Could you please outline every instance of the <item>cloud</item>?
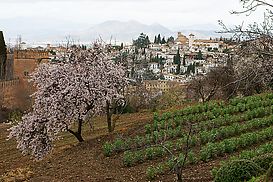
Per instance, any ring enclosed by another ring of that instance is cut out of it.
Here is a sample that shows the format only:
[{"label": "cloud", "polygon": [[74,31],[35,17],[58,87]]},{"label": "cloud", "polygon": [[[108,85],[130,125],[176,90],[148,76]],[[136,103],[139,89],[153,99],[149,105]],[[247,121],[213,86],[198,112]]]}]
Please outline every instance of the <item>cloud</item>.
[{"label": "cloud", "polygon": [[[244,19],[258,20],[260,17],[258,12],[255,13],[250,17],[230,15],[229,11],[239,9],[243,6],[239,5],[239,0],[185,0],[0,0],[0,29],[4,28],[8,31],[21,33],[34,27],[33,31],[43,30],[45,27],[49,29],[62,29],[62,27],[69,27],[69,29],[86,29],[95,24],[98,24],[108,20],[118,20],[122,21],[135,20],[146,24],[159,23],[169,28],[177,30],[182,27],[199,24],[216,24],[219,19],[223,20],[227,24],[240,24]],[[17,29],[17,23],[23,21],[24,22],[23,26]]]},{"label": "cloud", "polygon": [[[7,0],[9,1],[5,0],[0,0],[0,2],[9,3],[21,3],[19,4],[28,3],[45,2],[74,2],[76,1],[74,0]],[[101,2],[105,1],[110,2],[134,2],[138,1],[138,2],[142,1],[143,3],[143,1],[148,2],[157,2],[164,1],[168,2],[173,1],[180,1],[178,0],[77,0],[76,2],[84,2],[82,1],[89,2]]]}]

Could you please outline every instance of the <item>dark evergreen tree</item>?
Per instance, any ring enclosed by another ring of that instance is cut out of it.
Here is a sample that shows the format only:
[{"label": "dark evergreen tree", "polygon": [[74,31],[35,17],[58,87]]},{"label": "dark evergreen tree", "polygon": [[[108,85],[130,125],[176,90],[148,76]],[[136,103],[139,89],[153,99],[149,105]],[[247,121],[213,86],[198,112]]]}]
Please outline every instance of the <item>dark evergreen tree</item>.
[{"label": "dark evergreen tree", "polygon": [[154,39],[154,44],[158,44],[157,37],[156,35]]},{"label": "dark evergreen tree", "polygon": [[158,34],[157,41],[158,44],[162,43],[161,42],[161,36],[162,35]]},{"label": "dark evergreen tree", "polygon": [[0,31],[0,80],[1,80],[5,79],[6,73],[6,67],[7,53],[6,46],[4,38],[3,33],[4,32]]},{"label": "dark evergreen tree", "polygon": [[196,63],[193,63],[192,68],[192,73],[195,74]]},{"label": "dark evergreen tree", "polygon": [[146,44],[149,45],[151,43],[147,34],[145,41]]},{"label": "dark evergreen tree", "polygon": [[139,39],[133,40],[133,45],[137,47],[138,48],[144,49],[147,48],[150,43],[149,37],[143,33],[141,33],[139,37],[137,38]]},{"label": "dark evergreen tree", "polygon": [[186,66],[186,57],[184,55],[183,60],[183,66]]},{"label": "dark evergreen tree", "polygon": [[181,68],[181,64],[179,64],[177,65],[176,74],[179,75],[180,74]]},{"label": "dark evergreen tree", "polygon": [[179,49],[178,49],[176,54],[173,59],[174,59],[174,64],[181,64],[181,58],[180,54]]},{"label": "dark evergreen tree", "polygon": [[174,64],[177,64],[176,73],[176,74],[180,74],[181,64],[181,58],[180,53],[178,48],[176,55],[174,57]]},{"label": "dark evergreen tree", "polygon": [[167,41],[168,44],[174,44],[175,41],[174,36],[173,38],[172,36],[168,38]]},{"label": "dark evergreen tree", "polygon": [[166,41],[164,36],[161,41],[161,44],[166,44]]},{"label": "dark evergreen tree", "polygon": [[203,55],[200,49],[197,56],[197,60],[202,60],[203,59]]}]

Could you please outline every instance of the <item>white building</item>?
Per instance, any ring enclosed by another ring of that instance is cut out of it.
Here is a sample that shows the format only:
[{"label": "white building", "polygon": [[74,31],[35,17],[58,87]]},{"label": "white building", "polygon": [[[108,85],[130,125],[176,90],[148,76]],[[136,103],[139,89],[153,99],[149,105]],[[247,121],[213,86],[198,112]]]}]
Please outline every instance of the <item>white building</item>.
[{"label": "white building", "polygon": [[150,70],[154,73],[156,73],[154,74],[160,73],[160,68],[158,63],[152,62],[153,63],[149,63],[149,70]]},{"label": "white building", "polygon": [[204,51],[208,51],[208,49],[215,50],[215,49],[219,50],[220,49],[220,45],[224,43],[221,41],[210,40],[200,39],[195,39],[195,36],[192,34],[190,34],[189,37],[189,47],[191,51],[200,51],[198,50]]}]

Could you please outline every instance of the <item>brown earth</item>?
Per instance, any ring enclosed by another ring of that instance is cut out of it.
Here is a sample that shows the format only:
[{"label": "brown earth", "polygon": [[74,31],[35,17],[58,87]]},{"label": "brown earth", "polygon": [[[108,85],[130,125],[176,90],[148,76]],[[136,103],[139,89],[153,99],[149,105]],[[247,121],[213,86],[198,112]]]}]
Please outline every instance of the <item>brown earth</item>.
[{"label": "brown earth", "polygon": [[[23,181],[28,177],[22,177],[21,180],[17,176],[17,180],[10,173],[15,173],[18,175],[18,171],[22,170],[30,176],[28,181],[38,182],[47,181],[74,181],[107,182],[148,181],[146,177],[146,171],[147,167],[165,159],[159,159],[155,161],[149,161],[139,165],[129,168],[123,166],[122,161],[121,154],[110,157],[105,157],[102,153],[102,146],[105,141],[113,140],[116,136],[123,137],[132,136],[143,132],[143,125],[152,119],[152,114],[147,112],[148,113],[127,114],[122,116],[117,124],[115,133],[108,135],[105,123],[101,122],[102,118],[97,118],[94,125],[95,129],[91,132],[87,129],[85,129],[84,134],[86,141],[80,144],[71,136],[67,134],[64,134],[64,139],[56,143],[56,147],[51,154],[41,161],[36,162],[31,160],[29,156],[22,156],[20,152],[16,149],[16,145],[15,141],[7,141],[6,139],[8,132],[7,130],[10,126],[6,124],[0,124],[0,176],[4,175],[5,179],[9,179],[12,181]],[[184,181],[194,182],[201,181],[212,181],[210,170],[220,162],[216,160],[206,163],[202,163],[192,166],[187,167],[183,173]],[[159,177],[154,181],[162,181],[167,182],[176,181],[176,176],[173,174],[169,174]]]}]

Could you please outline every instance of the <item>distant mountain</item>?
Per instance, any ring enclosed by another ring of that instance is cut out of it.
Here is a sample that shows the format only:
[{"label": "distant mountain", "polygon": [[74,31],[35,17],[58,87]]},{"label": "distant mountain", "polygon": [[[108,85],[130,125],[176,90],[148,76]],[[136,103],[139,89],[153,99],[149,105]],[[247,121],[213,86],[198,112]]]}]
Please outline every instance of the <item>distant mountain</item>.
[{"label": "distant mountain", "polygon": [[99,38],[101,38],[106,41],[111,41],[109,40],[115,41],[115,40],[119,42],[132,42],[132,40],[138,38],[139,34],[143,32],[149,36],[151,41],[153,41],[155,35],[159,34],[159,33],[164,36],[169,36],[173,35],[173,32],[167,28],[159,24],[146,25],[136,21],[129,21],[125,22],[117,21],[107,21],[100,24],[94,26],[86,30],[77,33],[73,35],[81,40],[87,41],[88,40],[93,40]]},{"label": "distant mountain", "polygon": [[78,32],[72,36],[83,41],[92,41],[96,39],[101,38],[107,42],[112,41],[112,43],[116,41],[119,42],[124,42],[131,43],[133,39],[136,39],[139,35],[142,32],[148,35],[151,41],[154,41],[154,36],[160,34],[167,37],[172,36],[176,37],[178,31],[182,32],[187,37],[190,33],[194,34],[197,39],[206,39],[218,37],[226,35],[217,33],[221,27],[213,24],[206,24],[194,25],[186,27],[177,28],[175,31],[171,31],[171,30],[165,27],[160,24],[156,23],[149,25],[143,24],[139,22],[135,21],[130,21],[124,22],[120,21],[116,21],[107,21],[97,25],[95,25],[88,29]]},{"label": "distant mountain", "polygon": [[[208,24],[194,25],[186,27],[181,26],[171,30],[160,24],[156,23],[149,25],[134,21],[125,21],[125,22],[113,20],[94,25],[78,23],[67,21],[54,21],[48,20],[40,21],[34,18],[29,18],[27,19],[22,17],[20,18],[2,19],[0,23],[0,27],[3,31],[7,42],[15,42],[17,35],[22,35],[22,40],[30,44],[37,43],[65,43],[66,39],[68,36],[76,42],[89,43],[97,39],[101,38],[108,43],[111,40],[113,44],[115,41],[120,42],[132,43],[132,40],[137,38],[142,32],[148,35],[151,41],[154,41],[154,36],[160,34],[167,37],[172,36],[177,37],[177,32],[180,31],[187,36],[191,33],[195,34],[197,38],[201,38],[220,37],[221,35],[215,32],[221,28],[212,24]],[[31,26],[25,26],[30,24],[31,21]]]},{"label": "distant mountain", "polygon": [[211,30],[212,31],[206,30],[200,30],[196,29],[194,30],[181,30],[182,34],[186,35],[188,37],[189,34],[194,34],[195,36],[195,38],[200,39],[207,39],[212,38],[219,37],[222,35],[220,34],[215,31]]},{"label": "distant mountain", "polygon": [[229,36],[227,35],[226,35],[218,33],[221,29],[221,27],[217,25],[213,24],[198,24],[194,25],[188,26],[183,26],[179,28],[176,28],[176,29],[181,31],[183,34],[187,36],[192,33],[193,34],[194,34],[197,39],[202,38],[200,39],[205,39],[218,37],[223,36]]},{"label": "distant mountain", "polygon": [[212,31],[219,30],[221,27],[219,25],[211,24],[193,24],[195,25],[186,26],[182,26],[181,29],[188,30],[199,30],[208,31]]}]

